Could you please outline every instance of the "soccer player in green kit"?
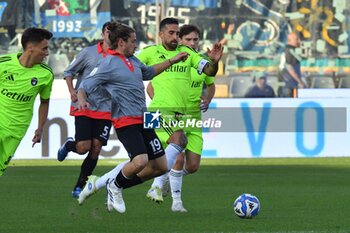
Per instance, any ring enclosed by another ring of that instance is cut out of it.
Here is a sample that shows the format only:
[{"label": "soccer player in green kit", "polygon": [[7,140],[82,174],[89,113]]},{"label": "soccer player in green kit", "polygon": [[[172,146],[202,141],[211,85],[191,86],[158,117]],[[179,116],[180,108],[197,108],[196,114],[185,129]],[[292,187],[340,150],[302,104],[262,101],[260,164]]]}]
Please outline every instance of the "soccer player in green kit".
[{"label": "soccer player in green kit", "polygon": [[51,68],[42,62],[48,55],[48,45],[49,41],[52,37],[52,33],[44,29],[36,28],[28,28],[22,33],[21,42],[23,49],[23,53],[8,54],[0,57],[0,176],[2,175],[25,134],[30,124],[33,114],[33,108],[36,97],[39,93],[41,102],[39,107],[38,126],[34,133],[33,142],[32,146],[40,142],[44,125],[47,119],[49,106],[49,100],[51,92],[53,80],[53,74]]},{"label": "soccer player in green kit", "polygon": [[[209,59],[206,59],[199,55],[197,52],[186,46],[178,45],[179,37],[179,30],[178,21],[173,18],[166,18],[160,22],[160,31],[159,35],[162,41],[162,45],[150,46],[144,49],[138,54],[138,58],[144,63],[149,65],[167,59],[176,52],[185,51],[190,54],[187,60],[171,67],[153,79],[152,84],[154,88],[154,95],[149,109],[152,111],[159,109],[162,115],[163,121],[167,123],[185,120],[184,116],[192,113],[187,112],[190,92],[191,78],[192,68],[199,74],[205,73],[210,76],[215,76],[218,67],[217,64],[222,55],[222,48],[221,44],[217,43],[208,52]],[[169,171],[175,163],[177,156],[188,146],[187,143],[188,140],[183,130],[177,127],[165,127],[161,130],[157,130],[157,134],[166,148],[165,150],[168,162]],[[161,190],[162,185],[160,180],[166,180],[167,175],[156,178],[146,196],[158,203],[163,201]],[[172,210],[175,212],[186,212],[180,197],[173,200]],[[194,147],[201,147],[195,152],[201,154],[202,146],[202,141],[196,141]],[[191,146],[194,142],[192,138]]]},{"label": "soccer player in green kit", "polygon": [[[186,212],[186,209],[181,205],[176,203],[182,203],[181,197],[182,185],[182,177],[185,175],[194,173],[199,169],[203,145],[202,129],[185,128],[184,130],[188,141],[185,153],[182,153],[178,156],[175,164],[169,173],[169,177],[173,204],[172,209],[173,211]],[[190,116],[192,119],[201,120],[201,111],[206,112],[215,93],[214,76],[208,76],[204,73],[198,74],[196,70],[192,68],[191,71],[191,82],[190,82],[188,99],[186,105],[186,115]],[[195,25],[183,25],[180,29],[180,43],[198,51],[199,47],[199,39],[200,31]],[[204,95],[202,97],[203,84],[206,84],[206,90]]]}]

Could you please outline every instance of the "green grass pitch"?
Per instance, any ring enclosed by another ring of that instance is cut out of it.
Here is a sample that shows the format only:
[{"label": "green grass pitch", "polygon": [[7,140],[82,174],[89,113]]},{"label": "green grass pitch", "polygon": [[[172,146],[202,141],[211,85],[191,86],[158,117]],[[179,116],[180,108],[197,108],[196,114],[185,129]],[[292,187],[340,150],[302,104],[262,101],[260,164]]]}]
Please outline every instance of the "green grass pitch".
[{"label": "green grass pitch", "polygon": [[[69,160],[62,163],[52,160],[12,160],[10,166],[0,180],[0,198],[1,202],[0,221],[0,232],[5,233],[107,233],[111,232],[134,233],[193,233],[266,232],[337,233],[350,232],[350,158],[260,159],[203,159],[201,167],[197,173],[184,178],[183,189],[183,202],[189,213],[172,213],[170,209],[171,205],[171,198],[167,197],[164,203],[159,205],[147,200],[145,195],[150,185],[150,181],[130,189],[126,189],[123,194],[127,209],[126,213],[107,212],[105,208],[105,190],[101,190],[95,195],[89,198],[83,206],[79,206],[76,200],[71,197],[70,193],[78,175],[81,161]],[[257,196],[261,203],[261,211],[255,219],[241,219],[234,215],[232,203],[241,193],[251,193]],[[112,168],[119,160],[100,160],[94,174],[101,175]]]}]

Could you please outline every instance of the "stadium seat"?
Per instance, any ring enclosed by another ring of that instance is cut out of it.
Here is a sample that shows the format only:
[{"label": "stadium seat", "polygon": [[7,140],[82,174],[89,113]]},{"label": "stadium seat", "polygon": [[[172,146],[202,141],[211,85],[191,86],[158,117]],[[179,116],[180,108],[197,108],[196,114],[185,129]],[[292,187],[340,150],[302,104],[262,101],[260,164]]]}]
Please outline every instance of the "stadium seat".
[{"label": "stadium seat", "polygon": [[278,95],[279,90],[280,86],[282,86],[280,82],[279,83],[279,79],[278,76],[269,76],[268,74],[267,79],[267,84],[271,86],[273,89],[276,95]]},{"label": "stadium seat", "polygon": [[227,84],[215,84],[215,93],[214,98],[227,98],[229,97],[228,86]]},{"label": "stadium seat", "polygon": [[342,76],[344,77],[340,77],[339,81],[338,88],[350,88],[350,76]]},{"label": "stadium seat", "polygon": [[332,75],[312,75],[311,78],[311,88],[335,88],[335,84]]},{"label": "stadium seat", "polygon": [[232,54],[228,54],[228,55],[225,62],[225,72],[224,70],[225,75],[230,75],[235,72],[236,72],[238,66],[236,58],[236,56]]},{"label": "stadium seat", "polygon": [[229,97],[244,97],[244,96],[247,91],[253,84],[253,77],[249,76],[235,76],[237,77],[232,77],[229,88]]},{"label": "stadium seat", "polygon": [[229,76],[222,75],[224,76],[216,76],[215,79],[215,83],[216,85],[221,84],[229,85],[230,83],[231,77]]}]

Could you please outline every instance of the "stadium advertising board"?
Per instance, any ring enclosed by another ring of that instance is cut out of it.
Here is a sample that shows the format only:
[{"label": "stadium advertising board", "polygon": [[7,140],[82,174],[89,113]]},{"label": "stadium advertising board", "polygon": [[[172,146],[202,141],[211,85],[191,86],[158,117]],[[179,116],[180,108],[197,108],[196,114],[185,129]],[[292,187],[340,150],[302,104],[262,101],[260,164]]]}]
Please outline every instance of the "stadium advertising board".
[{"label": "stadium advertising board", "polygon": [[[323,98],[281,99],[214,99],[208,112],[203,115],[203,120],[204,132],[204,141],[203,156],[211,158],[230,158],[235,157],[246,158],[269,157],[313,157],[350,156],[350,148],[347,144],[350,140],[349,126],[350,119],[348,113],[350,109],[350,98],[335,98],[327,99]],[[74,118],[68,115],[70,103],[68,99],[52,99],[48,123],[44,131],[42,143],[31,149],[31,141],[37,122],[37,115],[35,114],[29,129],[15,155],[14,159],[39,159],[44,158],[55,159],[59,148],[67,136],[74,136]],[[116,136],[113,129],[107,146],[103,147],[102,158],[127,158],[127,153]],[[70,152],[68,159],[83,159],[84,157]],[[216,124],[204,123],[209,119],[221,122],[220,127]],[[38,105],[38,101],[34,104]]]}]

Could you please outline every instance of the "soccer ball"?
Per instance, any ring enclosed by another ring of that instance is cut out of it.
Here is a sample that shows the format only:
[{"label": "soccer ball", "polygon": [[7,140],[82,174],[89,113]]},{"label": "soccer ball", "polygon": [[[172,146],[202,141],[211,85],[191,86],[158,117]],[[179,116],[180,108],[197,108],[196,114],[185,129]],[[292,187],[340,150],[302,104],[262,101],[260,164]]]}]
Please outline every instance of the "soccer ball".
[{"label": "soccer ball", "polygon": [[241,218],[252,218],[256,216],[259,213],[260,209],[260,203],[258,199],[258,198],[253,195],[249,194],[242,194],[234,201],[233,205],[234,211],[237,216]]}]

